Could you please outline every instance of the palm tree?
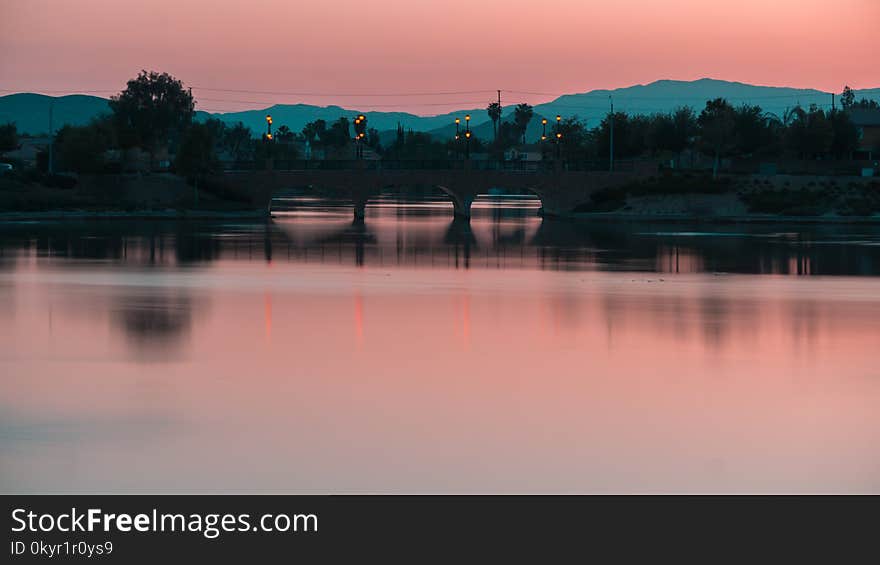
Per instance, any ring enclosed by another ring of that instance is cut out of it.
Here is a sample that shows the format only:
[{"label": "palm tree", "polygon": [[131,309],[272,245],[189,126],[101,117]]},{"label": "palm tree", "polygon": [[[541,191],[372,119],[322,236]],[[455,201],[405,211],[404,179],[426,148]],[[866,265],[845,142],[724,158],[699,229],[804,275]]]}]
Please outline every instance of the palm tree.
[{"label": "palm tree", "polygon": [[501,117],[502,113],[502,108],[499,102],[491,102],[487,108],[487,113],[491,120],[493,124],[494,138],[497,139],[497,125]]},{"label": "palm tree", "polygon": [[276,138],[280,141],[285,142],[289,142],[293,141],[294,137],[293,133],[287,125],[281,125],[276,132]]},{"label": "palm tree", "polygon": [[525,144],[526,129],[534,113],[531,105],[524,103],[516,105],[514,112],[514,121],[522,136],[522,142]]}]

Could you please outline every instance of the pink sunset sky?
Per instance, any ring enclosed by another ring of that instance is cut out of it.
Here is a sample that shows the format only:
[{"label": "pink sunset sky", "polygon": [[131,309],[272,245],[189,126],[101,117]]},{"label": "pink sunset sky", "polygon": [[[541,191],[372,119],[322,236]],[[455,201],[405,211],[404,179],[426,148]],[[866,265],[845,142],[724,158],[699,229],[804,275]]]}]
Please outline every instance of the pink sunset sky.
[{"label": "pink sunset sky", "polygon": [[845,84],[858,88],[880,87],[880,64],[877,59],[880,0],[487,0],[329,0],[309,2],[294,0],[151,0],[143,2],[116,0],[4,0],[0,29],[0,94],[22,91],[58,93],[88,91],[108,97],[141,69],[165,70],[192,86],[200,109],[219,111],[262,107],[275,103],[333,104],[434,114],[469,106],[483,106],[496,88],[506,90],[506,102],[543,102],[560,94],[627,86],[666,78],[686,80],[708,77],[766,85],[808,87],[840,92]]}]

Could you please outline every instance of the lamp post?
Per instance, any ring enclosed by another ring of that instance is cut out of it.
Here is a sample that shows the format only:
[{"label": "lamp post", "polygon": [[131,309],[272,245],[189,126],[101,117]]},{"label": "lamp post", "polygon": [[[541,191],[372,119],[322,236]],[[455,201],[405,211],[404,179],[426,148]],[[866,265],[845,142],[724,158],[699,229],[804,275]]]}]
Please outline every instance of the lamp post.
[{"label": "lamp post", "polygon": [[271,143],[273,139],[272,130],[272,116],[267,114],[266,116],[267,130],[263,141],[267,144],[265,148],[266,160],[266,169],[271,171],[274,167],[273,156],[274,151]]},{"label": "lamp post", "polygon": [[354,119],[355,138],[356,146],[356,159],[363,159],[363,141],[365,137],[366,129],[366,118],[362,113]]},{"label": "lamp post", "polygon": [[561,154],[560,145],[562,136],[561,129],[561,115],[556,115],[556,156],[557,160],[560,159]]},{"label": "lamp post", "polygon": [[469,114],[466,114],[465,118],[466,124],[465,139],[466,137],[466,160],[469,160],[469,145],[471,134],[469,127],[469,123],[471,118]]}]

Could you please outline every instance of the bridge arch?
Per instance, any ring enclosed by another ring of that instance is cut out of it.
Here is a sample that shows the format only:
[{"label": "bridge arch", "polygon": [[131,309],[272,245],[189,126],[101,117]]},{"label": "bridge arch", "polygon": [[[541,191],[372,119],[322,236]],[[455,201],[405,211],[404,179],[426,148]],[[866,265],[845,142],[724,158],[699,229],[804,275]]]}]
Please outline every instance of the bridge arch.
[{"label": "bridge arch", "polygon": [[[437,184],[435,186],[449,197],[453,204],[455,217],[467,218],[471,218],[471,206],[478,195],[490,195],[489,189],[460,188],[449,185],[443,185]],[[527,186],[511,186],[510,188],[527,192],[537,197],[541,203],[542,209],[545,205],[544,201],[545,197],[539,187]]]},{"label": "bridge arch", "polygon": [[450,197],[453,204],[455,217],[470,218],[471,214],[471,206],[477,194],[472,191],[468,191],[452,188],[453,187],[437,184],[436,187]]}]

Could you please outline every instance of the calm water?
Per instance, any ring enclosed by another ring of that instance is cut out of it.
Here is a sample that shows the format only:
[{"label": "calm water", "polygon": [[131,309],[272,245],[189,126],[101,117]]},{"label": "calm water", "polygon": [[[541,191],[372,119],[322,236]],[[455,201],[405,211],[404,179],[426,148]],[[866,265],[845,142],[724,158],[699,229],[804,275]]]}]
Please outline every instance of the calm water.
[{"label": "calm water", "polygon": [[401,203],[388,200],[369,208],[365,225],[352,225],[349,209],[303,200],[270,224],[129,222],[5,224],[0,233],[0,491],[409,492],[880,492],[880,230],[864,227],[840,228],[579,224],[544,221],[534,215],[538,203],[529,200],[477,201],[471,225],[451,221],[451,207],[445,202]]}]

